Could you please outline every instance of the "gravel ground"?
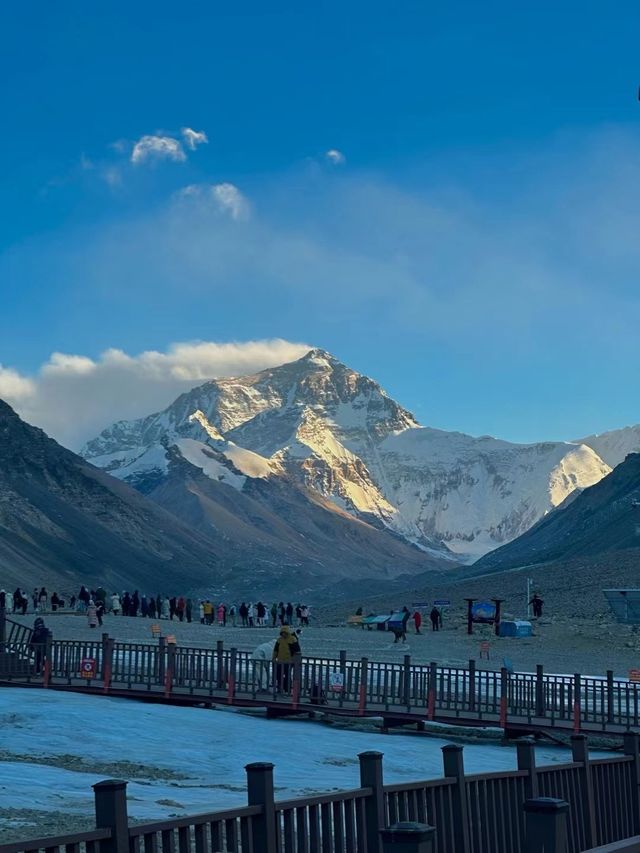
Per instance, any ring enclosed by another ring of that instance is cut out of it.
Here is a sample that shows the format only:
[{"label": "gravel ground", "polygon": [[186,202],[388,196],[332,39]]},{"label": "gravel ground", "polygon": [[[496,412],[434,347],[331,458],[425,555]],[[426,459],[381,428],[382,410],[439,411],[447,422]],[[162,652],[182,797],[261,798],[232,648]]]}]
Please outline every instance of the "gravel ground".
[{"label": "gravel ground", "polygon": [[[370,660],[391,661],[401,660],[404,654],[410,654],[414,662],[437,662],[443,665],[465,665],[469,658],[475,658],[479,667],[491,669],[500,668],[504,657],[508,657],[516,670],[531,671],[541,662],[548,672],[564,673],[603,674],[611,668],[617,676],[626,676],[630,668],[640,666],[640,635],[629,627],[619,625],[605,615],[590,619],[549,617],[534,623],[534,636],[526,639],[496,638],[490,626],[475,626],[474,636],[468,636],[462,607],[458,607],[445,616],[443,631],[432,633],[428,619],[420,636],[416,635],[410,621],[407,642],[394,644],[389,633],[345,626],[342,615],[319,610],[310,627],[302,629],[301,643],[304,654],[337,656],[340,649],[345,649],[351,659],[367,656]],[[212,648],[219,639],[227,646],[250,652],[259,644],[276,637],[277,631],[271,628],[252,628],[205,626],[195,623],[160,621],[163,634],[174,634],[179,645]],[[104,631],[117,640],[125,641],[152,642],[150,619],[106,616],[103,628],[90,629],[83,614],[45,614],[46,624],[58,639],[86,639],[98,637]],[[490,640],[490,659],[479,661],[479,642],[485,639]],[[29,626],[33,625],[33,615],[11,618]]]}]

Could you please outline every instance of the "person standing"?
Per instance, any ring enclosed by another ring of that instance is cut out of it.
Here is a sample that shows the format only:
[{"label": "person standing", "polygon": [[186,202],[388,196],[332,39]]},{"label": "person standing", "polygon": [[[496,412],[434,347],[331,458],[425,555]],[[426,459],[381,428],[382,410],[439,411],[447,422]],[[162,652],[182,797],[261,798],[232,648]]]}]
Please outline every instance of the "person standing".
[{"label": "person standing", "polygon": [[286,621],[289,626],[293,626],[293,616],[294,610],[293,606],[291,602],[288,602],[286,609]]},{"label": "person standing", "polygon": [[438,608],[434,605],[430,613],[430,618],[432,625],[432,631],[439,631],[441,617]]},{"label": "person standing", "polygon": [[180,622],[184,620],[185,611],[186,607],[186,602],[183,596],[181,596],[177,599],[176,606],[176,614]]},{"label": "person standing", "polygon": [[95,602],[96,614],[99,626],[103,626],[103,618],[105,610],[104,603],[99,597]]},{"label": "person standing", "polygon": [[231,604],[228,611],[232,626],[236,628],[237,620],[237,608],[235,604]]},{"label": "person standing", "polygon": [[279,637],[275,642],[272,657],[276,667],[275,678],[276,688],[277,692],[289,693],[291,669],[293,665],[295,656],[301,653],[301,649],[299,643],[297,635],[293,632],[286,625],[281,627]]},{"label": "person standing", "polygon": [[48,599],[48,594],[44,586],[40,590],[38,597],[38,608],[40,613],[46,613],[47,609]]},{"label": "person standing", "polygon": [[120,597],[115,591],[111,597],[111,608],[113,615],[120,615],[121,611],[121,606]]},{"label": "person standing", "polygon": [[240,606],[239,610],[239,614],[241,618],[242,627],[248,627],[248,609],[246,603],[243,601]]},{"label": "person standing", "polygon": [[166,595],[162,601],[161,610],[161,618],[169,620],[171,617],[171,608],[169,599]]},{"label": "person standing", "polygon": [[537,593],[535,593],[529,603],[533,609],[533,616],[536,618],[540,618],[542,615],[542,609],[544,602]]},{"label": "person standing", "polygon": [[185,611],[187,623],[191,623],[192,621],[193,603],[191,598],[187,598],[185,605]]},{"label": "person standing", "polygon": [[140,604],[140,600],[138,590],[135,590],[131,600],[130,616],[137,617]]},{"label": "person standing", "polygon": [[131,597],[128,591],[125,591],[124,595],[122,599],[122,615],[126,617],[130,616],[131,604]]},{"label": "person standing", "polygon": [[36,675],[41,673],[46,651],[46,646],[49,636],[49,632],[45,625],[44,621],[40,616],[34,620],[34,625],[29,644],[34,653],[34,664]]},{"label": "person standing", "polygon": [[272,605],[270,610],[272,623],[272,627],[275,628],[277,624],[278,610],[278,605],[274,602]]},{"label": "person standing", "polygon": [[204,602],[200,600],[199,605],[199,615],[200,623],[204,625],[205,623],[205,615]]},{"label": "person standing", "polygon": [[87,608],[87,622],[89,627],[93,628],[97,627],[98,623],[98,618],[97,609],[93,599],[90,599]]},{"label": "person standing", "polygon": [[420,629],[422,622],[422,616],[420,612],[416,610],[413,615],[413,619],[416,631],[416,634],[421,634]]},{"label": "person standing", "polygon": [[152,594],[150,595],[148,601],[148,614],[151,619],[156,619],[156,601]]}]

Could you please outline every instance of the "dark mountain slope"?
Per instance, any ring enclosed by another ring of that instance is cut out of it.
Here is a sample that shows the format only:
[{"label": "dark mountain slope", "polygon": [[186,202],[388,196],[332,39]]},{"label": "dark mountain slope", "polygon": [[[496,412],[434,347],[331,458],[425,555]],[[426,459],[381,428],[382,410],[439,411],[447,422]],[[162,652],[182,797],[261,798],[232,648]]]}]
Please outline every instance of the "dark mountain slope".
[{"label": "dark mountain slope", "polygon": [[47,437],[44,432],[23,422],[6,403],[0,400],[0,585],[5,586],[46,584],[64,589],[75,589],[79,582],[100,583],[117,588],[137,587],[148,590],[180,584],[189,588],[208,587],[221,580],[218,559],[211,542],[186,528],[171,515],[126,485],[101,471]]}]

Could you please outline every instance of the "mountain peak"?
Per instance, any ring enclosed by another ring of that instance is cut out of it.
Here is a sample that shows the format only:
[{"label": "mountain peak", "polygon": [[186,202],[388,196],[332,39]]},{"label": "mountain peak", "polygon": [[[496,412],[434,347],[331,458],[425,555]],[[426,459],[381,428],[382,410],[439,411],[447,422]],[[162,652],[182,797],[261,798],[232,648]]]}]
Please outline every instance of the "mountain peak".
[{"label": "mountain peak", "polygon": [[320,348],[315,348],[310,350],[298,360],[299,363],[304,364],[313,364],[322,367],[330,367],[339,366],[343,365],[340,361],[327,351]]}]

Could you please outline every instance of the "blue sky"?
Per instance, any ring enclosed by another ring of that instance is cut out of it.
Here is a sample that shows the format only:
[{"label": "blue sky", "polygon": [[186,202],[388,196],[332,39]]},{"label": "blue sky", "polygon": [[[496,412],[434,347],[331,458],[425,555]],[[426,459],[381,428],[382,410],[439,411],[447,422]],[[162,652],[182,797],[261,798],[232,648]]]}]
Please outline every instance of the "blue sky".
[{"label": "blue sky", "polygon": [[[69,444],[79,438],[50,409],[63,403],[70,419],[96,424],[130,413],[137,386],[118,381],[120,396],[101,382],[104,350],[169,352],[177,342],[291,341],[291,350],[266,343],[220,355],[192,368],[195,379],[205,371],[260,367],[306,344],[323,347],[379,381],[426,425],[521,440],[571,438],[640,421],[638,398],[640,106],[637,102],[640,9],[636,3],[441,3],[412,3],[121,3],[5,4],[0,14],[1,203],[0,260],[0,393]],[[172,154],[152,147],[132,163],[133,148],[144,136],[172,141]],[[154,361],[157,403],[175,391],[156,374],[177,367]],[[205,133],[208,141],[190,141],[183,128]],[[75,357],[49,363],[55,352]],[[93,397],[85,387],[93,369]]]}]

